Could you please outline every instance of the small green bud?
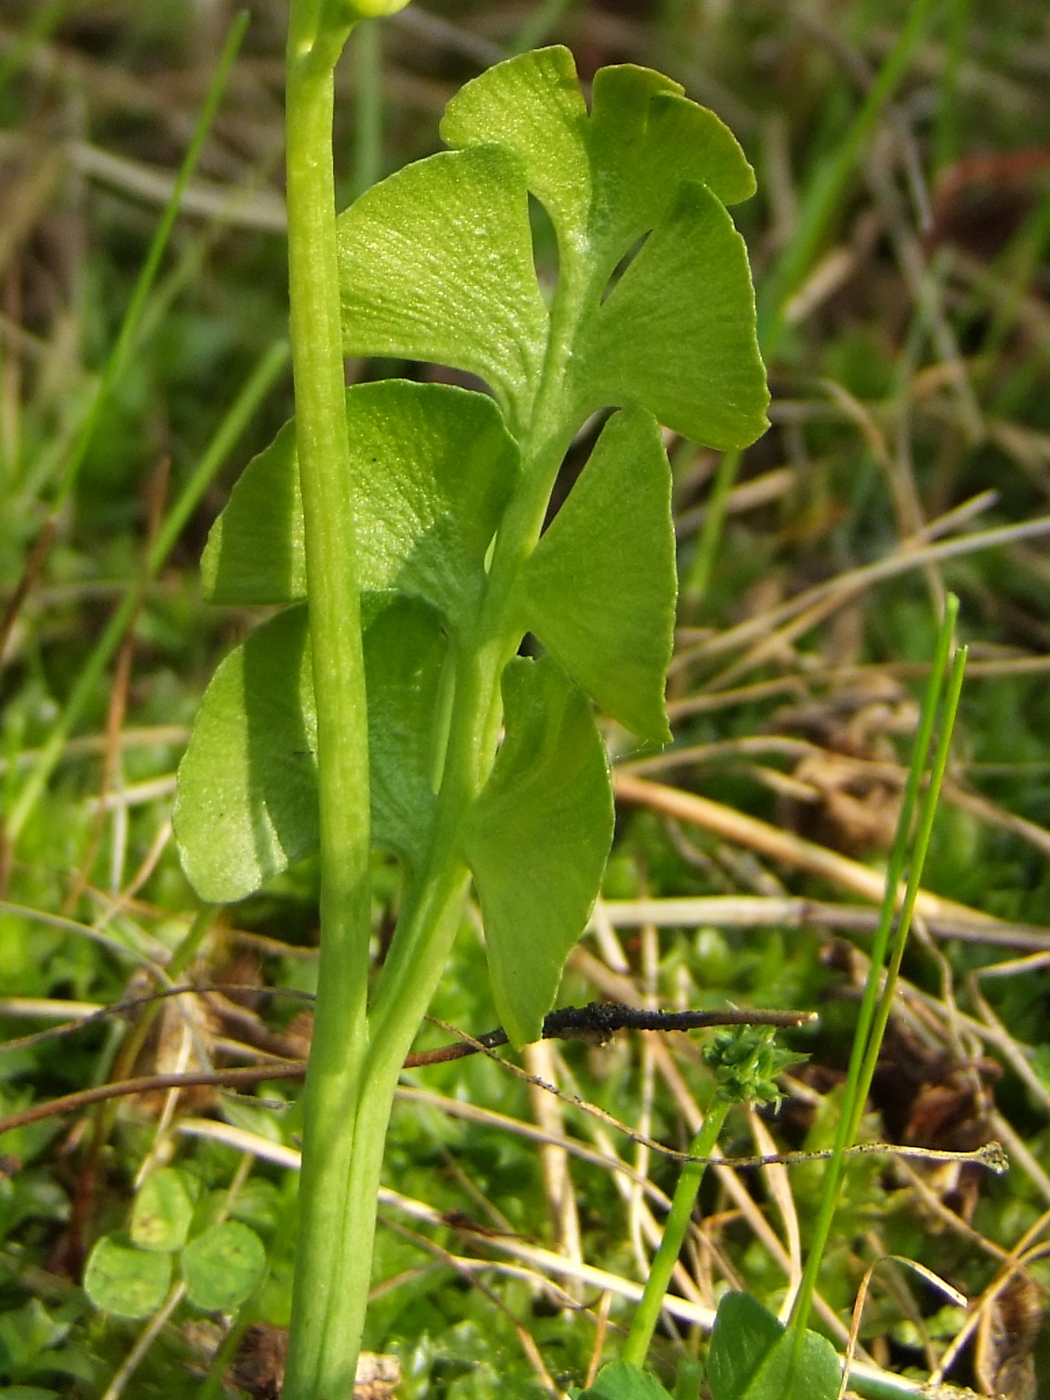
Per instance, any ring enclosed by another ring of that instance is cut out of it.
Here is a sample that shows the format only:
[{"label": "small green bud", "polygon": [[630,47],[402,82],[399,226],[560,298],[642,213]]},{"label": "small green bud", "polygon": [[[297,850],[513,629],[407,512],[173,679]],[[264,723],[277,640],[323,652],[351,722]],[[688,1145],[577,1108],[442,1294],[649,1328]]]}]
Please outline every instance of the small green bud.
[{"label": "small green bud", "polygon": [[792,1066],[805,1061],[809,1057],[779,1048],[774,1041],[775,1028],[740,1026],[719,1031],[705,1047],[703,1053],[704,1061],[715,1077],[718,1097],[724,1102],[735,1103],[761,1102],[778,1104],[782,1096],[776,1081],[778,1075]]},{"label": "small green bud", "polygon": [[335,27],[353,24],[361,20],[388,16],[404,8],[409,0],[328,0],[324,13],[325,25]]}]

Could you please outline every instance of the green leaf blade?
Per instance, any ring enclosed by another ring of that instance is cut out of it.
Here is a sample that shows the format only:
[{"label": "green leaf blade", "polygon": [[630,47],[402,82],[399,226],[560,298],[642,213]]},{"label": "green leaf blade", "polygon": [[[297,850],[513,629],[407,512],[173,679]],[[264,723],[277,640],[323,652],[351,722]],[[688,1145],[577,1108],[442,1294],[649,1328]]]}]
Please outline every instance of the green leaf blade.
[{"label": "green leaf blade", "polygon": [[224,1221],[210,1227],[185,1246],[181,1255],[181,1266],[189,1300],[196,1306],[208,1312],[233,1312],[249,1298],[263,1277],[266,1267],[266,1251],[258,1235],[240,1221]]},{"label": "green leaf blade", "polygon": [[805,1332],[801,1353],[795,1365],[795,1334],[749,1294],[731,1293],[721,1300],[713,1331],[708,1366],[708,1382],[713,1400],[838,1400],[842,1369],[837,1355],[829,1340],[812,1331]]},{"label": "green leaf blade", "polygon": [[229,501],[212,526],[201,562],[203,595],[213,603],[231,605],[286,604],[306,597],[305,533],[296,448],[295,423],[293,419],[283,426],[272,443],[249,462],[231,491]]},{"label": "green leaf blade", "polygon": [[708,1363],[708,1383],[714,1400],[742,1400],[762,1365],[785,1334],[785,1328],[777,1318],[750,1295],[742,1292],[734,1292],[726,1295],[720,1302],[712,1334]]},{"label": "green leaf blade", "polygon": [[480,143],[496,143],[514,151],[522,160],[529,190],[544,204],[556,228],[563,251],[586,230],[591,182],[586,140],[587,112],[571,52],[563,46],[553,46],[513,57],[489,69],[465,85],[448,103],[440,128],[442,138],[451,147],[464,148]]},{"label": "green leaf blade", "polygon": [[363,591],[416,597],[440,610],[454,627],[473,620],[483,586],[485,555],[519,475],[519,453],[494,402],[488,396],[450,386],[389,380],[357,386],[347,393],[347,416],[357,515],[358,580]]},{"label": "green leaf blade", "polygon": [[169,1254],[141,1249],[126,1242],[126,1237],[111,1234],[100,1237],[91,1251],[84,1274],[84,1289],[94,1305],[102,1310],[124,1318],[137,1319],[152,1315],[163,1303],[169,1287],[171,1274],[171,1262]]},{"label": "green leaf blade", "polygon": [[594,1385],[579,1393],[578,1400],[670,1400],[667,1391],[651,1376],[630,1363],[621,1361],[605,1365],[596,1377]]},{"label": "green leaf blade", "polygon": [[[202,900],[227,904],[247,897],[274,876],[318,850],[317,727],[307,609],[298,604],[263,624],[221,664],[204,696],[191,739],[180,766],[173,820],[184,871]],[[417,600],[402,599],[385,608],[365,631],[364,646],[368,696],[373,844],[394,851],[412,870],[426,848],[433,816],[434,796],[430,783],[438,692],[447,646],[436,612]]]},{"label": "green leaf blade", "polygon": [[592,245],[610,270],[639,237],[664,219],[684,182],[701,182],[722,205],[749,199],[756,189],[753,172],[734,136],[715,114],[684,97],[682,87],[658,72],[631,64],[601,68],[594,78],[589,142],[595,191],[591,215]]},{"label": "green leaf blade", "polygon": [[439,154],[406,167],[370,189],[339,218],[337,228],[345,353],[419,359],[453,366],[478,375],[492,387],[509,417],[524,420],[534,395],[548,333],[548,314],[535,276],[524,173],[517,155],[501,147],[486,146]]},{"label": "green leaf blade", "polygon": [[411,872],[423,861],[435,811],[434,775],[439,734],[439,701],[448,647],[435,612],[418,601],[400,599],[382,612],[365,633],[365,659],[369,714],[369,747],[373,844],[395,852]]},{"label": "green leaf blade", "polygon": [[700,181],[725,204],[749,198],[755,191],[754,175],[736,139],[715,114],[684,97],[681,85],[650,69],[627,64],[600,69],[593,80],[592,114],[588,117],[570,50],[556,46],[520,55],[496,65],[466,85],[449,103],[440,129],[444,141],[456,148],[491,142],[508,147],[522,159],[529,189],[545,206],[558,233],[563,267],[584,270],[588,279],[602,284],[636,240],[664,217],[684,181]]},{"label": "green leaf blade", "polygon": [[515,657],[503,673],[503,693],[506,736],[488,781],[467,815],[463,846],[474,877],[485,921],[490,978],[500,1020],[517,1047],[539,1037],[543,1018],[553,1002],[565,957],[585,926],[596,897],[612,837],[613,807],[607,760],[588,701],[549,656],[537,661]]},{"label": "green leaf blade", "polygon": [[184,1245],[192,1218],[193,1204],[181,1172],[174,1168],[166,1167],[153,1172],[146,1179],[135,1197],[130,1226],[130,1235],[135,1244],[142,1249],[166,1253],[177,1251]]},{"label": "green leaf blade", "polygon": [[837,1355],[829,1340],[808,1329],[804,1336],[801,1353],[796,1365],[794,1353],[794,1334],[788,1330],[774,1348],[746,1392],[745,1400],[838,1400],[841,1380],[841,1367]]},{"label": "green leaf blade", "polygon": [[173,822],[185,874],[201,898],[212,903],[230,903],[253,893],[269,878],[316,851],[319,837],[316,761],[317,729],[306,606],[299,604],[263,624],[221,663],[204,695],[188,748],[180,765]]},{"label": "green leaf blade", "polygon": [[611,417],[572,491],[525,566],[520,584],[523,621],[570,675],[611,716],[641,736],[662,743],[671,740],[664,700],[665,677],[672,653],[676,590],[675,541],[671,508],[671,473],[656,420],[642,410],[630,409]]},{"label": "green leaf blade", "polygon": [[755,329],[754,296],[745,246],[721,203],[701,184],[685,185],[667,219],[655,229],[621,279],[584,327],[576,353],[576,395],[581,414],[609,404],[640,405],[678,433],[710,446],[726,449],[746,447],[766,430],[769,397]]},{"label": "green leaf blade", "polygon": [[[405,594],[429,601],[455,624],[472,615],[484,579],[484,556],[519,474],[519,452],[492,400],[485,395],[447,386],[392,379],[354,386],[347,391],[346,408],[357,525],[355,561],[359,585],[365,593]],[[202,562],[206,597],[218,604],[287,604],[307,596],[304,530],[294,419],[283,427],[272,445],[248,464],[211,531]]]}]

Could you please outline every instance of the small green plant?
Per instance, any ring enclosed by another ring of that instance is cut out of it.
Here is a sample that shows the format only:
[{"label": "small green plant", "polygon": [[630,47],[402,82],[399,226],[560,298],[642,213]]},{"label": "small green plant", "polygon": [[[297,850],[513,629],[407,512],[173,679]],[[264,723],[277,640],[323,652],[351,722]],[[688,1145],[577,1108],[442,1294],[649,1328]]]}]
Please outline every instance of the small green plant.
[{"label": "small green plant", "polygon": [[[689,1147],[694,1160],[683,1167],[658,1249],[620,1361],[604,1367],[591,1388],[578,1394],[578,1400],[672,1400],[663,1387],[643,1370],[675,1264],[684,1244],[700,1185],[728,1114],[733,1104],[768,1104],[780,1101],[777,1076],[806,1057],[776,1047],[771,1029],[738,1028],[718,1033],[704,1050],[704,1059],[715,1080],[715,1091],[703,1124]],[[748,1294],[728,1294],[719,1310],[708,1360],[707,1377],[712,1400],[831,1400],[837,1395],[841,1372],[834,1349],[824,1337],[806,1331],[801,1361],[794,1376],[794,1338],[776,1318]],[[688,1358],[679,1370],[674,1400],[699,1400],[701,1373]]]},{"label": "small green plant", "polygon": [[171,1167],[158,1169],[145,1179],[135,1198],[127,1232],[115,1232],[102,1236],[93,1247],[84,1275],[84,1289],[97,1307],[122,1318],[145,1318],[162,1308],[175,1274],[179,1274],[190,1304],[205,1311],[233,1312],[252,1295],[266,1272],[266,1250],[257,1233],[241,1221],[217,1218],[213,1202],[204,1200],[196,1211],[197,1183],[184,1172]]},{"label": "small green plant", "polygon": [[648,1352],[674,1267],[684,1243],[696,1198],[706,1169],[706,1162],[713,1152],[731,1106],[739,1103],[777,1104],[781,1096],[776,1076],[806,1057],[776,1047],[771,1028],[754,1029],[744,1027],[718,1033],[704,1050],[704,1060],[715,1079],[715,1095],[689,1151],[698,1160],[687,1165],[681,1174],[659,1247],[622,1356],[624,1361],[640,1368]]},{"label": "small green plant", "polygon": [[[471,81],[448,105],[441,130],[450,150],[409,166],[367,192],[337,220],[331,159],[332,70],[354,21],[402,5],[291,0],[286,111],[290,292],[296,418],[247,469],[211,536],[203,564],[207,596],[219,603],[284,605],[221,665],[206,695],[180,773],[175,822],[184,868],[205,901],[237,901],[298,859],[320,852],[322,933],[319,991],[305,1099],[300,1227],[285,1396],[292,1400],[345,1400],[352,1388],[367,1295],[384,1136],[399,1070],[443,971],[472,880],[484,917],[491,987],[502,1022],[516,1047],[538,1037],[569,949],[584,927],[601,881],[614,823],[608,764],[591,703],[648,742],[669,739],[663,696],[676,605],[670,471],[659,425],[719,449],[740,449],[764,431],[767,399],[746,250],[724,207],[753,193],[753,173],[729,130],[664,76],[632,65],[599,71],[588,111],[567,49],[524,53]],[[395,379],[344,389],[343,355],[387,356],[449,365],[483,379],[492,395]],[[370,864],[373,847],[395,855],[404,875],[397,931],[372,986]],[[584,427],[611,409],[580,477],[546,530],[551,493],[568,448]],[[548,304],[534,270],[529,196],[543,204],[556,232],[560,270]],[[543,646],[539,659],[518,654],[527,633]]]}]

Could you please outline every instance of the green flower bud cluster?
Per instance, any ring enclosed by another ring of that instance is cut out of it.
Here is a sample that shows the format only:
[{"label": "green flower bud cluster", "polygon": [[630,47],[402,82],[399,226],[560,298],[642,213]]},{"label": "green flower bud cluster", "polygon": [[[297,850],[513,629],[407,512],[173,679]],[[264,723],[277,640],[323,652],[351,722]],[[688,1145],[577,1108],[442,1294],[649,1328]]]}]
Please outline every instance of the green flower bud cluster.
[{"label": "green flower bud cluster", "polygon": [[778,1104],[783,1096],[776,1081],[778,1076],[787,1069],[804,1061],[809,1057],[779,1047],[774,1040],[775,1028],[742,1026],[722,1030],[704,1047],[703,1058],[716,1080],[718,1100],[729,1103],[745,1103],[756,1102]]}]

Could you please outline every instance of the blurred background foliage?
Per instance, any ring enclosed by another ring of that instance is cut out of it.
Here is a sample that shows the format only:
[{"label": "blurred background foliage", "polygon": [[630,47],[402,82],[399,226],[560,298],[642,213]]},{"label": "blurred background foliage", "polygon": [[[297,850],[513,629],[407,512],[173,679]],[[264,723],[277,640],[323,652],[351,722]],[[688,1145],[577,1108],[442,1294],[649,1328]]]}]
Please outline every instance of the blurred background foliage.
[{"label": "blurred background foliage", "polygon": [[[737,461],[672,438],[681,562],[680,636],[669,690],[675,749],[658,756],[607,730],[620,773],[659,784],[622,805],[604,902],[566,975],[561,999],[818,1008],[820,1028],[792,1040],[811,1055],[777,1116],[731,1118],[726,1154],[825,1143],[864,968],[863,870],[879,870],[944,590],[958,592],[972,666],[925,882],[943,900],[915,939],[868,1121],[871,1137],[966,1150],[1000,1137],[1014,1169],[993,1182],[975,1168],[868,1159],[851,1167],[817,1320],[841,1346],[865,1268],[887,1252],[920,1260],[975,1301],[968,1314],[905,1273],[880,1267],[859,1331],[868,1364],[923,1377],[947,1362],[954,1382],[1024,1400],[1050,1383],[1050,1353],[1038,1336],[1050,1273],[1039,1257],[1050,1218],[1046,956],[1050,953],[1050,520],[1050,18],[1043,0],[544,0],[541,4],[432,0],[356,33],[338,75],[336,153],[341,202],[438,145],[439,114],[458,85],[491,63],[539,42],[568,43],[585,82],[600,65],[633,61],[662,69],[730,124],[757,170],[759,194],[733,211],[753,259],[773,401],[770,432]],[[137,327],[80,462],[77,448],[236,10],[227,0],[0,0],[0,605],[5,610],[0,761],[0,1115],[127,1076],[240,1066],[306,1053],[316,933],[316,870],[304,865],[239,907],[201,913],[174,856],[168,819],[176,765],[210,671],[259,616],[201,603],[196,561],[232,481],[292,411],[288,372],[274,351],[287,335],[282,189],[283,0],[253,0],[250,25]],[[0,1398],[276,1394],[293,1250],[297,1084],[277,1068],[259,1088],[159,1090],[15,1127],[0,1136]],[[400,1360],[398,1395],[410,1400],[558,1394],[584,1378],[604,1335],[613,1355],[627,1308],[617,1285],[642,1277],[672,1164],[479,1057],[407,1072],[391,1135],[369,1345]],[[102,1234],[127,1230],[141,1181],[174,1163],[194,1201],[193,1237],[222,1214],[247,1223],[267,1247],[267,1271],[242,1308],[211,1314],[180,1294],[136,1321],[97,1310],[81,1288],[84,1259]],[[705,1347],[703,1321],[727,1287],[747,1287],[776,1309],[789,1301],[821,1166],[714,1174],[654,1365]],[[694,1039],[620,1036],[604,1047],[567,1043],[527,1053],[526,1067],[660,1141],[681,1148],[709,1091]],[[475,1034],[494,1025],[476,920],[464,929],[434,1014]],[[397,870],[376,859],[374,948],[381,959],[398,897]],[[160,568],[145,563],[181,499],[192,506]],[[549,223],[534,210],[540,277],[558,274]],[[684,817],[667,792],[703,794],[718,812]],[[586,1161],[538,1141],[561,1133],[588,1147]],[[167,977],[198,992],[156,1002]],[[352,378],[391,372],[390,364],[352,364]],[[450,1039],[428,1025],[421,1048]]]}]

